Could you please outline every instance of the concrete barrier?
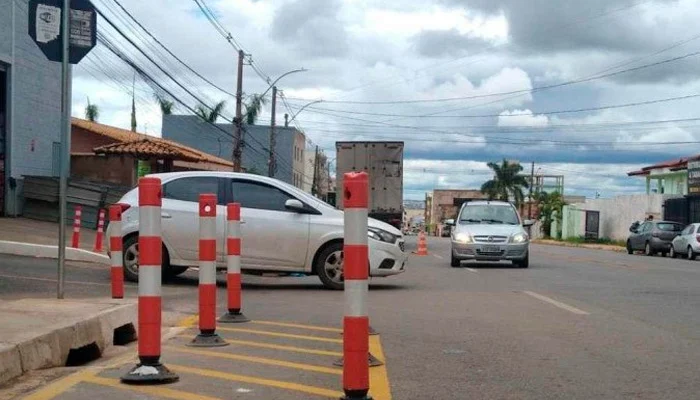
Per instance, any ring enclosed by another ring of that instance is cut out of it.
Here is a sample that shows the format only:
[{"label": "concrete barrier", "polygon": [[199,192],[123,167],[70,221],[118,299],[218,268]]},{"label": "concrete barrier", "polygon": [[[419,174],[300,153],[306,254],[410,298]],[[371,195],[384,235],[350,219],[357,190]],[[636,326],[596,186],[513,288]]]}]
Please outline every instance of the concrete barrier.
[{"label": "concrete barrier", "polygon": [[[5,254],[21,256],[44,258],[49,258],[58,259],[58,245],[45,245],[30,243],[7,241],[0,241],[0,254]],[[106,265],[110,265],[110,258],[103,254],[96,253],[81,249],[73,248],[66,246],[66,260],[70,261],[89,262],[97,263]]]},{"label": "concrete barrier", "polygon": [[137,317],[137,307],[134,301],[103,299],[71,300],[24,299],[20,300],[0,302],[0,320],[14,322],[0,325],[0,384],[33,370],[65,366],[71,351],[93,345],[102,353],[113,344],[115,329],[128,325],[134,326]]}]

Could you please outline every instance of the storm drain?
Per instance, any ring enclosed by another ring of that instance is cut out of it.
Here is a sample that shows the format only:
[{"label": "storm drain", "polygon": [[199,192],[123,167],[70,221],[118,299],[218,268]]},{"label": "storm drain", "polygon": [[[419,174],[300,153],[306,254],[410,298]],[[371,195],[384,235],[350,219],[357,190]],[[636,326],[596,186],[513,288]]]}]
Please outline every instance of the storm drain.
[{"label": "storm drain", "polygon": [[101,352],[98,346],[95,342],[94,342],[82,347],[70,350],[67,359],[65,366],[70,367],[81,366],[86,364],[97,359],[101,357]]},{"label": "storm drain", "polygon": [[122,346],[132,342],[136,341],[137,337],[137,333],[133,324],[129,323],[115,329],[113,333],[113,345],[118,346]]}]

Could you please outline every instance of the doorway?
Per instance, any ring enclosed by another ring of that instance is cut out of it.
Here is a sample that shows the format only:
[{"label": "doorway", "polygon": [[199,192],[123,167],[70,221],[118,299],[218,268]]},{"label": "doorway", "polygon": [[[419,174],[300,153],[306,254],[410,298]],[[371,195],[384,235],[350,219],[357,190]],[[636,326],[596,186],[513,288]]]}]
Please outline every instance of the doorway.
[{"label": "doorway", "polygon": [[6,179],[5,175],[6,167],[6,151],[8,117],[9,110],[8,101],[8,76],[7,69],[0,63],[0,216],[4,216],[5,210],[5,187]]}]

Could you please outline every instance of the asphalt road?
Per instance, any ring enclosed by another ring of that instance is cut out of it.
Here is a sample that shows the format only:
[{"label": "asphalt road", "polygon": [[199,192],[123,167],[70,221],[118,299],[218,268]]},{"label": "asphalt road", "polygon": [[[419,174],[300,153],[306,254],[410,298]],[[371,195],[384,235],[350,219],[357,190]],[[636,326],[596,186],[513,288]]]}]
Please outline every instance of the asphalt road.
[{"label": "asphalt road", "polygon": [[[700,356],[700,262],[562,247],[533,246],[530,269],[517,269],[508,264],[465,264],[460,268],[449,267],[449,239],[429,238],[429,256],[411,258],[408,272],[398,277],[372,279],[369,296],[371,325],[379,331],[393,399],[634,399],[697,399],[700,388],[697,370]],[[343,308],[343,293],[324,290],[316,278],[274,278],[244,277],[244,312],[253,319],[339,327]],[[55,262],[2,256],[0,260],[0,299],[43,296],[51,297],[55,291]],[[84,297],[108,294],[108,270],[98,266],[71,264],[68,269],[67,296]],[[196,313],[196,273],[190,271],[184,277],[164,286],[164,308],[182,313]],[[270,366],[245,364],[245,372],[266,377]],[[90,392],[90,386],[81,386],[73,398],[101,395],[104,388]],[[240,398],[210,388],[208,395],[223,398]],[[335,377],[327,384],[340,390],[340,382]],[[286,371],[285,380],[293,379],[296,373]],[[135,287],[129,287],[126,294],[135,296]],[[220,360],[217,368],[229,368]],[[313,384],[316,378],[302,377]],[[281,395],[263,391],[274,398]],[[222,286],[219,299],[225,299]]]}]

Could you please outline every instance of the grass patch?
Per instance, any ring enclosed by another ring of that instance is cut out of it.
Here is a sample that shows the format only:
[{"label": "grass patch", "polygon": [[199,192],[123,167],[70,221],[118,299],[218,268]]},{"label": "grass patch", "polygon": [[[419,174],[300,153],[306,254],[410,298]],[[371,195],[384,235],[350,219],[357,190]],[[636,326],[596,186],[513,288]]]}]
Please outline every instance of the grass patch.
[{"label": "grass patch", "polygon": [[588,239],[582,236],[578,237],[563,239],[556,239],[559,241],[576,244],[592,244],[611,245],[623,247],[627,244],[623,241],[615,240],[608,238],[600,238],[596,240]]}]

